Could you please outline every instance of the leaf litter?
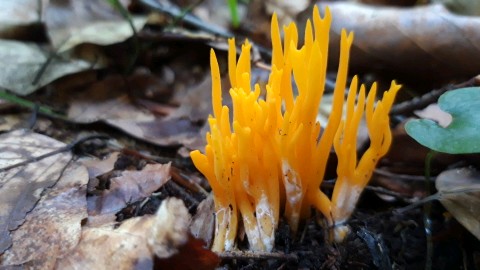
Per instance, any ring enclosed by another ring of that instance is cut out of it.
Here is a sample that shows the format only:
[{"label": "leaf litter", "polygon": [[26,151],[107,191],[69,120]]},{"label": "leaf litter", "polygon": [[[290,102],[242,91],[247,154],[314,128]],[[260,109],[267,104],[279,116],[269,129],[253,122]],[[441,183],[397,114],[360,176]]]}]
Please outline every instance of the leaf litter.
[{"label": "leaf litter", "polygon": [[130,203],[145,199],[167,182],[170,180],[170,164],[148,164],[140,171],[123,171],[119,177],[115,177],[110,180],[109,189],[103,191],[102,194],[95,196],[88,197],[88,204],[89,218],[95,219],[97,216],[110,215],[115,221],[115,214],[118,212]]},{"label": "leaf litter", "polygon": [[[2,155],[0,159],[0,168],[4,168],[0,172],[1,186],[0,195],[2,214],[0,217],[0,251],[3,252],[12,245],[12,241],[10,232],[15,230],[24,223],[27,215],[38,203],[44,191],[54,186],[59,180],[72,157],[72,154],[67,152],[50,156],[33,163],[28,163],[20,166],[5,170],[7,167],[27,161],[35,157],[39,157],[55,150],[63,146],[63,143],[42,135],[22,130],[18,130],[0,135],[0,151]],[[88,181],[87,177],[84,181]]]}]

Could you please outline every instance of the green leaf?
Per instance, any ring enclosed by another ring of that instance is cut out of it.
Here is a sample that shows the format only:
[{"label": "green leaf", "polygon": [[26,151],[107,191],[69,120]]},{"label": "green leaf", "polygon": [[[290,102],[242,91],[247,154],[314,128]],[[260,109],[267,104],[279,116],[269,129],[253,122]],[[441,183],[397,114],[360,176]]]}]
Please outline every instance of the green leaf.
[{"label": "green leaf", "polygon": [[412,120],[408,122],[405,127],[407,133],[419,143],[435,151],[453,154],[476,153],[480,153],[480,87],[470,87],[447,92],[440,97],[438,102],[441,109],[446,112],[451,114],[453,119],[449,127],[443,128],[433,121],[425,119],[419,120]]}]

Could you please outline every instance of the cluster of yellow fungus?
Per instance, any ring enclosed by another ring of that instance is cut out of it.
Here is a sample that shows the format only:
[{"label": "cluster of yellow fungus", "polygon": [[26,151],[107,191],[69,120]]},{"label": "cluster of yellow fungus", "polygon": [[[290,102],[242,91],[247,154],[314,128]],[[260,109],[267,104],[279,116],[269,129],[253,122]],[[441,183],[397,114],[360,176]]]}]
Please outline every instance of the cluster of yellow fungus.
[{"label": "cluster of yellow fungus", "polygon": [[[353,40],[353,33],[347,34],[344,29],[341,34],[340,62],[333,97],[333,107],[326,126],[322,127],[316,119],[325,87],[331,14],[327,8],[322,19],[316,6],[313,12],[313,27],[310,21],[306,23],[304,45],[298,50],[298,32],[294,23],[284,28],[283,46],[276,16],[272,16],[272,66],[264,100],[261,96],[260,85],[251,86],[250,57],[251,44],[246,40],[237,61],[234,39],[229,40],[228,68],[231,85],[230,93],[233,105],[233,118],[230,122],[229,107],[222,105],[222,94],[220,82],[220,72],[215,53],[211,51],[212,94],[213,116],[209,117],[210,132],[206,135],[207,143],[204,153],[193,151],[191,157],[196,167],[205,175],[213,190],[216,215],[215,237],[212,249],[216,251],[231,250],[234,246],[240,217],[252,250],[271,251],[274,245],[274,236],[281,210],[293,230],[297,230],[299,221],[309,215],[312,206],[323,214],[328,224],[332,227],[335,240],[341,241],[349,230],[345,223],[353,211],[361,192],[369,180],[378,161],[387,151],[392,141],[388,114],[396,94],[400,87],[393,82],[390,88],[375,105],[376,85],[372,86],[367,96],[363,84],[359,90],[356,76],[352,80],[346,101],[346,112],[344,116],[345,91],[350,48]],[[333,146],[338,158],[337,179],[331,199],[320,190],[328,158]],[[358,162],[356,153],[356,140],[358,127],[364,115],[369,132],[370,146]],[[299,94],[294,96],[292,84],[292,74]]]}]

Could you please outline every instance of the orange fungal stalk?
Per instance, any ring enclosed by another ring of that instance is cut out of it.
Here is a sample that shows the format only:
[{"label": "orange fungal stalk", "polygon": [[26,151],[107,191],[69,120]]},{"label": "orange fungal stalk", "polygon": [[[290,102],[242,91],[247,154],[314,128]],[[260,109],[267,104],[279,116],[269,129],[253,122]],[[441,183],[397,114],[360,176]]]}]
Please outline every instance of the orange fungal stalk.
[{"label": "orange fungal stalk", "polygon": [[[274,244],[274,234],[277,227],[281,208],[293,231],[297,230],[300,219],[307,217],[312,206],[323,214],[329,225],[333,227],[333,237],[340,242],[349,230],[345,223],[353,211],[360,195],[380,158],[385,155],[391,143],[391,136],[388,114],[399,87],[394,81],[375,106],[376,84],[372,86],[367,97],[364,85],[358,89],[357,77],[352,80],[346,102],[344,97],[350,49],[353,41],[353,34],[342,30],[339,68],[333,98],[333,107],[326,126],[322,127],[316,119],[325,86],[331,16],[328,7],[322,19],[316,6],[313,12],[313,24],[308,20],[305,29],[304,44],[298,49],[298,33],[295,23],[284,28],[284,38],[282,43],[276,15],[272,16],[272,69],[266,89],[266,99],[260,98],[260,85],[250,86],[250,43],[246,40],[237,61],[234,39],[229,40],[228,68],[231,86],[230,93],[232,99],[233,117],[230,122],[229,108],[222,105],[222,99],[219,68],[214,51],[211,51],[212,97],[213,115],[209,117],[210,132],[206,135],[207,143],[204,153],[192,150],[191,157],[196,167],[205,175],[213,190],[216,219],[215,236],[212,249],[217,252],[234,249],[239,220],[243,223],[251,250],[271,251]],[[337,172],[338,176],[331,199],[320,190],[329,154],[333,146],[338,158]],[[356,147],[357,132],[361,118],[365,118],[369,132],[370,146],[357,162]],[[292,84],[292,74],[299,95],[294,95]],[[345,104],[346,114],[342,115]]]}]

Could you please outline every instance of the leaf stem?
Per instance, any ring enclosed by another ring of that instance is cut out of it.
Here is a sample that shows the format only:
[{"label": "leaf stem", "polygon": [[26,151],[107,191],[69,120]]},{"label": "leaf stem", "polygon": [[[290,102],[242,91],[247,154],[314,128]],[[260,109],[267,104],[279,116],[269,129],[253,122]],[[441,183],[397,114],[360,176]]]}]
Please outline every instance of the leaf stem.
[{"label": "leaf stem", "polygon": [[65,121],[69,121],[69,119],[64,115],[57,113],[51,108],[47,106],[42,105],[38,105],[37,103],[30,101],[9,93],[5,91],[0,91],[0,100],[5,100],[15,104],[19,106],[33,110],[34,110],[38,107],[38,112],[47,116],[54,118],[60,119]]},{"label": "leaf stem", "polygon": [[[423,205],[424,217],[423,215],[425,233],[426,235],[427,246],[427,250],[425,268],[427,270],[431,270],[432,268],[433,249],[432,232],[432,221],[430,217],[431,216],[432,202],[427,202]],[[431,174],[431,163],[437,152],[432,150],[427,153],[425,160],[425,189],[429,197],[432,193],[430,180]]]},{"label": "leaf stem", "polygon": [[232,24],[234,28],[238,28],[240,23],[239,21],[238,8],[237,0],[228,0],[228,4],[230,11]]}]

